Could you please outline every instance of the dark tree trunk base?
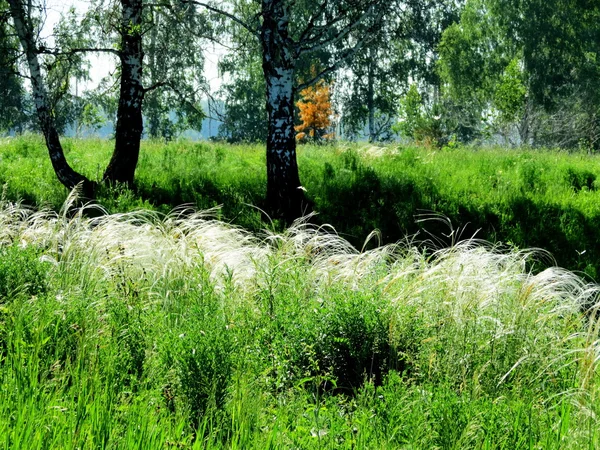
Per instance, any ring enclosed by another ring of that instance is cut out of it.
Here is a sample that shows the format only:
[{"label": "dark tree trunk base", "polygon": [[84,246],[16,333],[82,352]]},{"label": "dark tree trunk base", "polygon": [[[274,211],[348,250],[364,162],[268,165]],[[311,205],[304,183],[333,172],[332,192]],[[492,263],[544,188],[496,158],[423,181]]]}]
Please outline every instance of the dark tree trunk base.
[{"label": "dark tree trunk base", "polygon": [[297,189],[284,191],[277,189],[268,189],[265,210],[267,214],[267,219],[279,219],[283,221],[284,225],[291,225],[297,219],[308,215],[314,211],[314,204],[306,195],[303,189]]}]

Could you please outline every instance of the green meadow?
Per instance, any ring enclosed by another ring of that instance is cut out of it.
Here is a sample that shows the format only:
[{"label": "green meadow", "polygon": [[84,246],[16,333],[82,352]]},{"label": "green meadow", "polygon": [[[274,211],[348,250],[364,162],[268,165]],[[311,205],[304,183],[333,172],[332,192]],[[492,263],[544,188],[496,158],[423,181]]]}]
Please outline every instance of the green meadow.
[{"label": "green meadow", "polygon": [[[446,148],[436,151],[420,147],[348,145],[299,147],[300,178],[316,213],[289,226],[268,220],[261,211],[265,193],[264,147],[190,142],[144,142],[134,191],[116,188],[99,193],[98,204],[84,207],[56,181],[40,137],[22,137],[0,143],[0,273],[0,445],[7,449],[161,449],[165,448],[250,449],[464,449],[592,449],[600,447],[599,322],[594,306],[598,300],[600,197],[600,160],[595,156],[549,150]],[[98,180],[110,156],[111,142],[68,140],[65,145],[68,162],[85,174]]]},{"label": "green meadow", "polygon": [[[334,146],[300,146],[298,155],[302,183],[317,215],[310,221],[320,225],[328,224],[360,250],[368,235],[377,229],[379,238],[372,243],[393,243],[418,233],[418,239],[434,238],[437,244],[447,246],[459,238],[476,238],[520,248],[541,248],[554,257],[540,267],[556,265],[585,273],[595,279],[600,269],[600,235],[596,232],[600,221],[600,156],[552,150],[457,147],[435,150],[412,146],[371,147],[365,144],[339,144]],[[283,225],[265,218],[262,213],[266,188],[265,154],[263,146],[181,141],[168,144],[144,141],[137,171],[137,191],[100,192],[99,201],[111,213],[150,208],[165,213],[183,204],[202,210],[220,206],[219,218],[254,232],[267,228],[282,231]],[[0,184],[4,186],[4,198],[11,201],[20,200],[25,204],[59,210],[69,193],[55,179],[41,136],[0,141]],[[74,167],[92,179],[100,179],[112,152],[112,142],[103,140],[65,140],[66,156]]]}]

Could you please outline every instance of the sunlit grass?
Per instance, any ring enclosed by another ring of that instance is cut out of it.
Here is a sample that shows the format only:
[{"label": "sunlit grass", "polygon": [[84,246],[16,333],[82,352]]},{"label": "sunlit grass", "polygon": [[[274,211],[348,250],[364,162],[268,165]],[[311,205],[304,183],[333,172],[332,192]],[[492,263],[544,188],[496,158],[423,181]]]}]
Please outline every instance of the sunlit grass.
[{"label": "sunlit grass", "polygon": [[144,210],[93,217],[75,208],[72,196],[59,212],[36,210],[3,200],[0,209],[0,289],[0,439],[5,448],[511,448],[596,448],[598,444],[598,321],[589,308],[597,302],[598,287],[563,269],[549,268],[535,275],[526,268],[538,252],[511,250],[468,239],[440,249],[416,238],[359,252],[330,227],[319,228],[302,220],[283,232],[252,233],[215,219],[219,212],[179,208],[168,214]]},{"label": "sunlit grass", "polygon": [[[596,155],[541,149],[517,149],[460,147],[437,150],[396,144],[378,147],[362,144],[337,143],[325,146],[302,145],[297,149],[301,181],[318,214],[312,222],[333,224],[338,232],[356,247],[361,247],[365,236],[377,228],[383,243],[392,243],[424,230],[415,218],[431,210],[449,218],[456,226],[465,227],[464,237],[476,236],[492,242],[504,242],[523,248],[543,248],[551,253],[560,266],[584,272],[594,279],[599,278],[600,240],[596,231],[600,218],[600,193],[597,180],[600,175],[600,158]],[[220,206],[217,217],[257,233],[266,227],[282,232],[282,223],[269,223],[260,211],[265,209],[266,175],[264,146],[182,141],[169,142],[143,141],[136,177],[137,190],[105,189],[98,193],[100,202],[110,213],[120,213],[144,208],[166,213],[182,204],[191,204],[195,209],[204,210]],[[55,177],[41,136],[25,136],[0,140],[0,184],[4,186],[5,198],[59,210],[68,194]],[[111,141],[95,139],[82,140],[66,139],[64,144],[68,161],[77,169],[93,179],[100,179],[114,146]],[[429,230],[440,238],[446,231],[443,225],[428,224]]]}]

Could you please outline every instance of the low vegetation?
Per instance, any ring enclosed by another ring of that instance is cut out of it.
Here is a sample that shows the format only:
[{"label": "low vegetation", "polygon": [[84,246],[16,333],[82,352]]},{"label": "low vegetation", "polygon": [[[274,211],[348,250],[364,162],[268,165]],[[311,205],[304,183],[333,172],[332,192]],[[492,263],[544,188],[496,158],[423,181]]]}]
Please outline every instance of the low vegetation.
[{"label": "low vegetation", "polygon": [[166,216],[148,210],[95,217],[75,208],[71,197],[60,212],[32,210],[4,200],[0,208],[0,280],[0,434],[4,448],[284,448],[597,448],[600,443],[598,432],[598,323],[593,309],[583,314],[596,300],[597,288],[563,269],[547,269],[534,276],[525,269],[532,252],[500,250],[471,240],[432,252],[414,240],[360,252],[330,230],[300,222],[282,233],[264,233],[261,238],[212,218],[218,212],[179,209]]},{"label": "low vegetation", "polygon": [[[383,243],[392,243],[419,232],[422,239],[428,236],[425,229],[448,246],[452,241],[443,237],[448,231],[446,224],[433,221],[419,222],[433,212],[448,217],[464,238],[475,236],[491,242],[501,242],[522,248],[544,248],[556,259],[538,266],[536,270],[557,264],[568,269],[581,271],[596,279],[600,268],[600,238],[596,229],[600,219],[600,195],[599,191],[600,159],[594,155],[548,150],[477,149],[453,146],[438,150],[409,146],[368,147],[364,145],[345,144],[333,146],[300,146],[299,161],[301,181],[318,214],[312,221],[318,224],[330,224],[357,248],[361,248],[367,235],[378,228]],[[261,209],[265,207],[266,183],[264,146],[256,145],[234,145],[180,141],[170,143],[144,142],[137,174],[137,192],[124,190],[116,197],[113,192],[100,193],[100,203],[113,213],[149,208],[165,213],[182,204],[191,204],[201,210],[223,205],[218,217],[255,232],[267,227],[280,231],[281,227],[263,220]],[[6,184],[4,197],[13,201],[21,199],[25,204],[49,206],[58,212],[68,193],[55,179],[41,137],[24,137],[0,143],[0,184]],[[111,155],[111,144],[100,140],[66,140],[65,145],[67,157],[73,166],[92,179],[98,179]]]}]

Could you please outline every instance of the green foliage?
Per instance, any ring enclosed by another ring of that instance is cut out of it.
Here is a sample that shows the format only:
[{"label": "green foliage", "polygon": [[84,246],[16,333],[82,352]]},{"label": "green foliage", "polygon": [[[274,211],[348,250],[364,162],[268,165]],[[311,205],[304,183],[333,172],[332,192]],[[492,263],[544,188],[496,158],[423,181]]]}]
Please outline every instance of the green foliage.
[{"label": "green foliage", "polygon": [[399,122],[391,128],[403,136],[428,146],[441,147],[450,140],[446,125],[446,121],[442,119],[442,107],[438,104],[434,104],[430,106],[425,105],[423,99],[416,86],[412,84],[405,95],[400,101]]},{"label": "green foliage", "polygon": [[498,19],[489,9],[488,1],[473,0],[466,3],[459,21],[445,30],[439,46],[440,58],[436,66],[444,84],[444,93],[445,101],[458,106],[458,111],[453,112],[453,119],[457,124],[457,131],[463,141],[469,141],[480,136],[485,137],[498,132],[508,141],[514,125],[519,123],[525,117],[526,99],[526,77],[521,69],[522,62],[516,46],[508,37],[504,36],[498,23]]},{"label": "green foliage", "polygon": [[222,303],[223,299],[213,293],[214,287],[204,281],[202,288],[194,292],[188,293],[189,297],[184,300],[189,307],[180,313],[179,323],[175,329],[165,328],[160,350],[162,357],[161,363],[164,368],[169,368],[167,384],[163,388],[169,407],[184,410],[192,419],[191,425],[195,426],[202,420],[203,416],[213,410],[221,409],[226,402],[229,387],[232,381],[233,364],[240,348],[234,348],[234,332],[228,329],[232,326],[227,320],[227,315]]},{"label": "green foliage", "polygon": [[98,130],[103,126],[106,121],[98,107],[90,103],[86,103],[83,107],[80,118],[80,126],[85,127],[94,131]]},{"label": "green foliage", "polygon": [[[409,49],[416,53],[413,43],[406,39],[395,39],[395,35],[413,18],[414,11],[406,9],[402,21],[389,20],[384,22],[378,31],[378,35],[369,41],[349,62],[350,70],[343,75],[337,91],[341,97],[343,115],[341,119],[345,138],[356,138],[364,135],[372,141],[390,141],[393,134],[391,127],[398,107],[398,99],[404,89],[411,64],[405,56]],[[370,106],[374,111],[369,111]]]},{"label": "green foliage", "polygon": [[10,130],[18,131],[22,131],[27,123],[27,116],[24,111],[25,103],[25,92],[22,81],[17,74],[17,56],[19,53],[19,44],[8,25],[8,4],[4,0],[0,2],[0,134]]},{"label": "green foliage", "polygon": [[394,128],[395,131],[401,133],[405,136],[415,138],[417,131],[422,125],[423,119],[423,100],[415,84],[412,84],[404,97],[400,102],[400,112],[399,110],[400,121]]},{"label": "green foliage", "polygon": [[454,104],[460,105],[461,115],[454,120],[463,123],[483,136],[498,134],[508,144],[551,146],[574,149],[583,146],[593,150],[598,146],[597,119],[598,41],[594,36],[599,10],[596,5],[560,0],[545,2],[534,0],[515,2],[500,0],[469,0],[465,4],[459,21],[445,30],[439,48],[440,58],[437,64],[438,72],[444,83],[444,96]]},{"label": "green foliage", "polygon": [[33,296],[42,294],[47,290],[46,280],[49,264],[40,261],[40,253],[38,249],[30,247],[24,248],[20,247],[16,244],[9,246],[0,247],[0,303],[20,294],[28,296]]},{"label": "green foliage", "polygon": [[575,192],[579,192],[583,189],[594,190],[596,187],[595,183],[597,175],[594,173],[587,170],[575,169],[568,167],[566,171],[565,178],[568,184],[572,187]]},{"label": "green foliage", "polygon": [[[144,12],[149,23],[150,30],[144,33],[144,44],[148,62],[145,68],[144,85],[148,87],[157,87],[146,94],[144,101],[144,113],[148,124],[147,128],[148,136],[152,138],[163,138],[169,140],[188,130],[201,130],[206,113],[202,108],[200,91],[206,88],[206,81],[203,74],[204,56],[202,49],[203,37],[212,35],[214,26],[203,13],[194,14],[190,9],[179,4],[169,8],[163,8],[159,6],[145,7]],[[202,33],[189,32],[200,28]],[[161,82],[164,86],[158,86]]]},{"label": "green foliage", "polygon": [[545,2],[537,0],[528,0],[516,3],[503,0],[494,0],[489,2],[489,7],[496,16],[504,32],[522,45],[525,68],[531,75],[531,91],[538,101],[548,106],[560,101],[561,95],[568,93],[580,80],[578,76],[586,71],[579,72],[584,59],[584,53],[598,53],[598,42],[594,37],[593,30],[597,24],[596,20],[600,11],[597,4],[590,2],[576,2],[561,0],[553,0]]},{"label": "green foliage", "polygon": [[390,319],[388,311],[390,306],[385,299],[379,298],[377,293],[372,294],[374,298],[367,298],[361,293],[334,292],[329,294],[328,304],[324,305],[325,311],[315,346],[323,361],[322,366],[330,367],[331,375],[336,381],[336,387],[349,392],[361,386],[367,380],[380,385],[383,381],[383,375],[391,368],[397,368],[389,339]]},{"label": "green foliage", "polygon": [[230,57],[221,62],[221,68],[232,75],[232,80],[221,87],[221,91],[225,99],[224,103],[223,122],[219,129],[219,136],[231,142],[265,142],[267,135],[267,117],[265,95],[266,87],[260,59],[255,55],[259,53],[249,53],[254,56],[240,57]]},{"label": "green foliage", "polygon": [[[45,266],[44,287],[33,296],[20,294],[0,303],[0,441],[8,448],[258,448],[595,448],[600,442],[598,431],[598,371],[595,342],[598,325],[580,312],[581,305],[595,295],[577,276],[554,268],[535,276],[526,269],[527,255],[514,250],[501,253],[467,242],[429,256],[411,243],[358,253],[341,238],[303,224],[262,241],[204,215],[176,213],[164,218],[144,212],[87,219],[77,213],[70,217],[4,204],[0,210],[3,227],[0,236],[28,242],[28,246],[0,246],[3,258],[22,281],[31,276],[30,265]],[[331,171],[358,170],[364,162],[358,152],[351,152]],[[416,148],[401,157],[416,168],[422,154]],[[40,254],[53,263],[38,263]]]},{"label": "green foliage", "polygon": [[393,366],[394,357],[389,340],[389,325],[388,301],[372,291],[347,292],[335,286],[318,296],[311,295],[308,275],[303,268],[292,265],[285,269],[281,279],[274,282],[261,293],[260,301],[264,306],[264,322],[259,325],[261,338],[251,352],[262,358],[271,365],[263,368],[267,376],[268,385],[281,390],[292,388],[298,383],[317,383],[314,387],[320,389],[325,387],[349,395],[366,382],[382,383],[384,374]]},{"label": "green foliage", "polygon": [[498,84],[495,89],[494,96],[494,103],[500,114],[500,122],[504,125],[514,123],[520,120],[523,114],[526,103],[527,90],[525,86],[525,82],[523,73],[519,68],[519,61],[513,58],[508,65]]}]

